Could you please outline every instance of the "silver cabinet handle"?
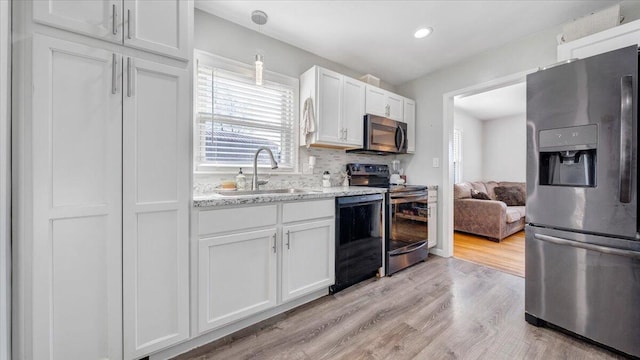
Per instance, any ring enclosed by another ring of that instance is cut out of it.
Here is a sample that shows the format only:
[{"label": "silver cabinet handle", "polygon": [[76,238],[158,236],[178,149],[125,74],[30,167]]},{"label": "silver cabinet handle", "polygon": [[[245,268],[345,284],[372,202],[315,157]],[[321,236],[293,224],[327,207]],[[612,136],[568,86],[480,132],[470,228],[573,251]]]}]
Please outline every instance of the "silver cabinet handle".
[{"label": "silver cabinet handle", "polygon": [[287,249],[290,249],[290,231],[287,231],[286,236],[287,234],[287,241],[286,243]]},{"label": "silver cabinet handle", "polygon": [[620,171],[619,175],[620,179],[619,199],[621,203],[631,203],[632,181],[631,182],[632,155],[632,141],[633,101],[633,79],[632,75],[626,75],[621,77],[621,89],[620,118],[621,122],[620,131]]},{"label": "silver cabinet handle", "polygon": [[344,140],[347,141],[348,139],[348,128],[345,128],[344,131],[345,131],[345,135]]},{"label": "silver cabinet handle", "polygon": [[276,244],[277,239],[277,235],[275,232],[273,235],[273,244],[272,248],[274,253],[276,253],[277,249]]},{"label": "silver cabinet handle", "polygon": [[129,39],[133,38],[131,36],[131,10],[129,9],[127,9],[127,38]]},{"label": "silver cabinet handle", "polygon": [[428,217],[430,220],[431,216],[431,207],[428,207]]},{"label": "silver cabinet handle", "polygon": [[112,94],[116,94],[117,92],[117,57],[115,53],[113,53],[112,56]]},{"label": "silver cabinet handle", "polygon": [[633,251],[606,247],[593,244],[584,243],[576,241],[568,240],[552,236],[541,234],[534,234],[534,238],[540,240],[559,245],[569,246],[602,253],[607,254],[628,257],[640,259],[640,252]]},{"label": "silver cabinet handle", "polygon": [[132,67],[132,62],[131,57],[127,57],[127,74],[128,72],[127,81],[127,96],[130,97],[132,96],[132,78],[133,74]]},{"label": "silver cabinet handle", "polygon": [[112,28],[113,26],[112,33],[116,36],[118,31],[117,26],[117,12],[116,5],[114,4],[112,4]]},{"label": "silver cabinet handle", "polygon": [[390,106],[388,103],[385,107],[385,114],[387,117],[390,116]]}]

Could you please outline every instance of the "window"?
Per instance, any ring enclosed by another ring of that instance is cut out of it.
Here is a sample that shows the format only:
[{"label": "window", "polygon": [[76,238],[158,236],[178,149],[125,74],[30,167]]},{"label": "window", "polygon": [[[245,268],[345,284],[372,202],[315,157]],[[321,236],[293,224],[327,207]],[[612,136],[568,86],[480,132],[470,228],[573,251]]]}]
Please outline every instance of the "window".
[{"label": "window", "polygon": [[453,134],[453,165],[454,183],[460,183],[462,180],[462,133],[461,129],[455,128]]},{"label": "window", "polygon": [[[272,151],[280,169],[286,171],[295,171],[297,160],[297,136],[296,125],[298,80],[280,75],[265,73],[263,85],[256,85],[252,66],[197,51],[196,56],[197,65],[196,96],[196,124],[194,146],[194,154],[197,171],[236,171],[238,167],[248,168],[252,167],[254,154],[261,147],[267,147]],[[258,167],[271,167],[269,157],[261,154],[258,159]]]}]

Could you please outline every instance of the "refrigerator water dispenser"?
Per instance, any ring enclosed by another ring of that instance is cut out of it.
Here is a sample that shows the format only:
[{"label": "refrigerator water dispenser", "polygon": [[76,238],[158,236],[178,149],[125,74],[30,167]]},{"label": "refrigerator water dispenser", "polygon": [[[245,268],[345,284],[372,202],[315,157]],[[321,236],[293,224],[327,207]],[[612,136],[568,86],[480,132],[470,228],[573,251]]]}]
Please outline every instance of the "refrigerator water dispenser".
[{"label": "refrigerator water dispenser", "polygon": [[540,146],[539,185],[586,187],[596,187],[597,146],[597,125],[581,126],[540,131],[539,136]]}]

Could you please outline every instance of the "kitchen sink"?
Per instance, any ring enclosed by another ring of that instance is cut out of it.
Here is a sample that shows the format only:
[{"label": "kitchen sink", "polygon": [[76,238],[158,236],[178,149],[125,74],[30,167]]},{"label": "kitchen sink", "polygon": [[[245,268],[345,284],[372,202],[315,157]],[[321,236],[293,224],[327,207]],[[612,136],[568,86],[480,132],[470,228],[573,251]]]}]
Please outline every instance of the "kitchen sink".
[{"label": "kitchen sink", "polygon": [[219,194],[217,195],[234,197],[237,196],[250,196],[254,195],[275,194],[293,194],[312,193],[316,193],[321,192],[316,190],[303,189],[291,188],[285,189],[273,189],[251,190],[229,191],[219,191],[215,193]]}]

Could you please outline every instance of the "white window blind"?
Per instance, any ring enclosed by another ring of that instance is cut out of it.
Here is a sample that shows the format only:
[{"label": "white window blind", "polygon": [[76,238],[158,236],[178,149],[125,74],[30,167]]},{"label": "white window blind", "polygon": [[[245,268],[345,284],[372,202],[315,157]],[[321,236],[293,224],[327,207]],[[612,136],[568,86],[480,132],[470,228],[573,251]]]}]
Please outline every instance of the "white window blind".
[{"label": "white window blind", "polygon": [[462,133],[460,129],[454,129],[453,136],[453,163],[454,183],[460,183],[462,178],[461,174],[462,170]]},{"label": "white window blind", "polygon": [[[266,80],[262,86],[256,85],[252,74],[247,71],[235,72],[207,65],[198,60],[197,71],[196,127],[197,137],[195,147],[196,167],[201,170],[207,168],[252,167],[253,157],[258,148],[267,147],[272,151],[280,169],[293,170],[295,165],[295,112],[295,86]],[[271,167],[268,155],[260,153],[257,164],[261,167]]]}]

